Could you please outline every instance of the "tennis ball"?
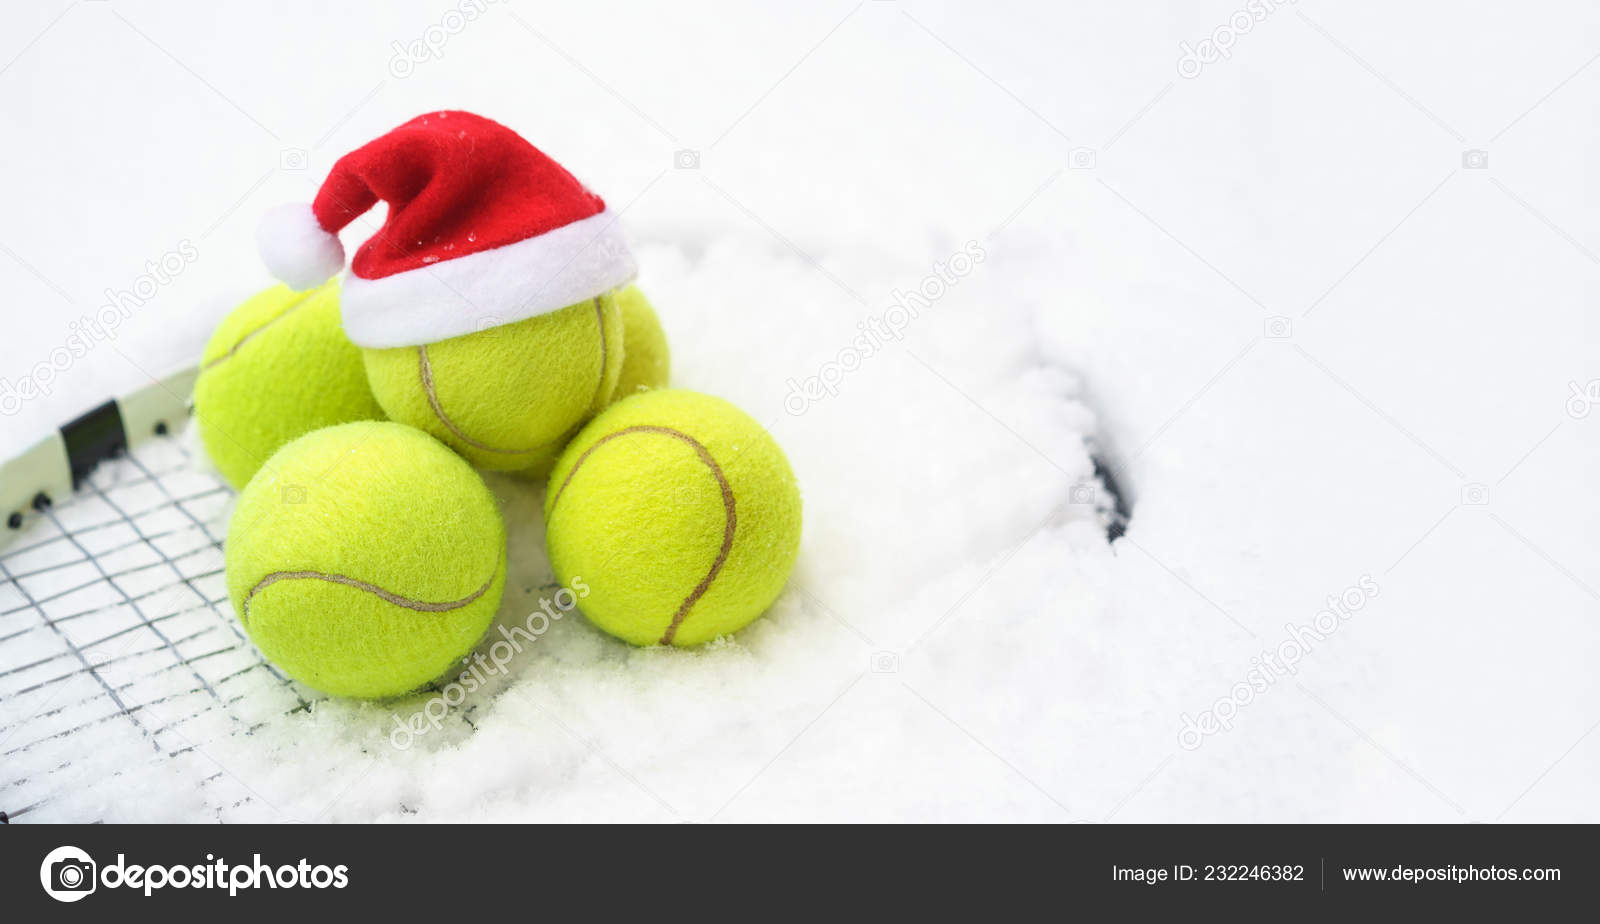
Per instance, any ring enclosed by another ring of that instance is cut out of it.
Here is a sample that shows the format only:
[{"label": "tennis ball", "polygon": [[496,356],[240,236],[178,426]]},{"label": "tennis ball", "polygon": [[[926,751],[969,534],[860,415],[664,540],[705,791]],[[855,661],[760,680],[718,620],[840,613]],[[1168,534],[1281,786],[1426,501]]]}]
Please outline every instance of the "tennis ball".
[{"label": "tennis ball", "polygon": [[288,675],[312,687],[340,697],[383,698],[408,692],[443,674],[471,650],[493,620],[504,586],[506,533],[494,499],[476,472],[446,447],[418,430],[391,422],[355,422],[315,431],[284,446],[241,494],[229,524],[225,553],[226,585],[236,615],[261,651]]},{"label": "tennis ball", "polygon": [[312,290],[297,293],[281,285],[259,293],[236,308],[221,322],[204,349],[194,393],[194,408],[203,445],[216,467],[235,489],[242,489],[263,463],[282,445],[310,431],[340,423],[383,418],[383,412],[369,389],[359,349],[347,340],[340,326],[338,281],[334,280]]},{"label": "tennis ball", "polygon": [[611,292],[557,311],[424,346],[362,350],[367,376],[379,404],[390,417],[434,435],[481,469],[506,470],[525,469],[555,451],[586,418],[608,404],[622,364],[622,322],[615,296]]},{"label": "tennis ball", "polygon": [[613,398],[616,401],[640,391],[666,387],[670,373],[670,353],[667,340],[658,316],[647,299],[636,285],[629,285],[617,295],[624,331],[624,349],[623,362]]},{"label": "tennis ball", "polygon": [[566,445],[566,441],[559,441],[529,458],[533,460],[528,467],[506,474],[519,481],[533,483],[542,485],[546,482],[555,462]]},{"label": "tennis ball", "polygon": [[681,389],[646,391],[621,400],[590,422],[567,447],[551,474],[545,505],[548,553],[558,579],[568,586],[581,579],[590,589],[580,608],[596,626],[633,644],[695,645],[738,630],[759,616],[779,595],[795,562],[801,533],[801,499],[795,478],[783,451],[757,422],[724,400]]}]

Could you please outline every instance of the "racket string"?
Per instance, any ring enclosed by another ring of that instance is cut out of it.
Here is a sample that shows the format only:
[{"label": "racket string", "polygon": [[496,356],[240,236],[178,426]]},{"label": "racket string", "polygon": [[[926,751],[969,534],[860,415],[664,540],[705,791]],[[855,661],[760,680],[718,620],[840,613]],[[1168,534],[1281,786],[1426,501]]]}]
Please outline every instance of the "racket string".
[{"label": "racket string", "polygon": [[[222,545],[230,488],[199,470],[178,436],[168,433],[98,466],[70,497],[57,498],[29,523],[15,544],[0,551],[0,710],[0,805],[11,820],[35,813],[58,801],[193,754],[216,736],[253,734],[271,721],[238,707],[261,702],[257,686],[237,687],[254,676],[284,697],[282,716],[312,709],[304,691],[261,658],[234,618],[223,587]],[[190,778],[200,788],[232,774],[213,761]],[[250,788],[242,798],[225,797],[235,807],[253,801]]]}]

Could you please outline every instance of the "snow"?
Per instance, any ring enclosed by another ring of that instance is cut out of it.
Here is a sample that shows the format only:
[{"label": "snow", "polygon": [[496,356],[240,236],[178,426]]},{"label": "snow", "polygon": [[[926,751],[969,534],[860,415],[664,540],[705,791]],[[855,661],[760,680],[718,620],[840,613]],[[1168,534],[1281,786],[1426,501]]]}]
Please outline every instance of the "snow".
[{"label": "snow", "polygon": [[[1490,6],[1284,3],[1191,79],[1179,75],[1180,44],[1209,36],[1244,4],[955,4],[849,1],[808,5],[491,3],[420,62],[394,57],[456,8],[443,2],[225,9],[120,2],[21,9],[0,44],[0,116],[20,140],[7,145],[0,278],[10,295],[0,377],[13,383],[71,335],[69,327],[188,241],[199,254],[4,424],[2,458],[83,409],[194,360],[217,317],[267,280],[251,238],[265,208],[308,198],[337,156],[421,111],[458,106],[506,121],[565,164],[620,209],[673,347],[675,384],[729,397],[767,425],[789,453],[805,493],[806,537],[790,589],[767,616],[731,640],[694,652],[627,649],[573,616],[557,621],[498,677],[402,750],[390,733],[426,700],[380,705],[326,701],[284,716],[265,674],[234,689],[251,733],[214,714],[179,725],[195,750],[64,791],[36,820],[457,820],[1598,821],[1600,510],[1592,501],[1600,422],[1568,412],[1572,390],[1600,377],[1592,310],[1600,246],[1595,9],[1555,2],[1513,31]],[[804,414],[791,414],[789,382],[819,374],[861,330],[971,243],[986,256]],[[538,487],[499,477],[517,563],[500,624],[520,624],[554,586],[542,555]],[[1093,511],[1091,446],[1100,448],[1134,506],[1127,535],[1109,545]],[[1265,686],[1193,749],[1179,741],[1185,726],[1254,678]],[[1315,639],[1301,631],[1348,590],[1362,604]],[[42,754],[6,756],[0,784],[46,765]],[[108,764],[148,747],[109,737],[96,743]],[[1292,651],[1295,673],[1262,672],[1263,651]],[[22,698],[0,705],[7,726],[34,707]]]}]

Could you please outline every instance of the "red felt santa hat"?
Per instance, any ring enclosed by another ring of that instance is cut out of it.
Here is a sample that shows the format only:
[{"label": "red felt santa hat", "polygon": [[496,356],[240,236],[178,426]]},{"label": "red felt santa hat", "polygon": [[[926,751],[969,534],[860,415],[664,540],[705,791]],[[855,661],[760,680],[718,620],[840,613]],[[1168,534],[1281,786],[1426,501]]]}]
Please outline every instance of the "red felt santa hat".
[{"label": "red felt santa hat", "polygon": [[319,285],[344,267],[344,252],[336,233],[382,200],[389,208],[385,226],[358,248],[342,288],[341,311],[346,334],[358,345],[374,348],[422,345],[543,314],[598,296],[633,279],[637,269],[612,212],[565,169],[506,127],[463,111],[442,111],[420,116],[339,159],[310,205],[284,205],[266,214],[256,235],[261,254],[272,274],[297,290]]}]

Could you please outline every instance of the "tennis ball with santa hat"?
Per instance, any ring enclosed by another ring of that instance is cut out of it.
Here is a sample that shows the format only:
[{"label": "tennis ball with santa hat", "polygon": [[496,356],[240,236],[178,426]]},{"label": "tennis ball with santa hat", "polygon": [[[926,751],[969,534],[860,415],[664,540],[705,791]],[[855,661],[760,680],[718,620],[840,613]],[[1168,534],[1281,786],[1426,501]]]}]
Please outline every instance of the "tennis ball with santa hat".
[{"label": "tennis ball with santa hat", "polygon": [[415,118],[338,160],[311,205],[285,205],[268,213],[257,234],[262,257],[275,276],[298,290],[318,285],[343,268],[345,255],[337,233],[381,201],[388,203],[386,223],[357,249],[342,289],[342,322],[347,336],[361,348],[372,393],[389,417],[431,433],[480,468],[515,471],[548,463],[580,423],[609,403],[623,363],[622,318],[614,294],[636,276],[636,264],[606,203],[554,161],[505,126],[465,111],[439,111]]}]

